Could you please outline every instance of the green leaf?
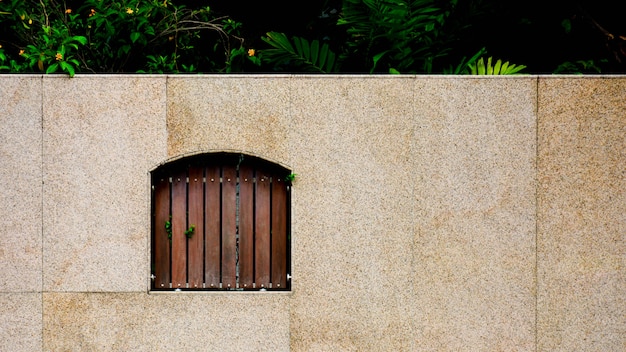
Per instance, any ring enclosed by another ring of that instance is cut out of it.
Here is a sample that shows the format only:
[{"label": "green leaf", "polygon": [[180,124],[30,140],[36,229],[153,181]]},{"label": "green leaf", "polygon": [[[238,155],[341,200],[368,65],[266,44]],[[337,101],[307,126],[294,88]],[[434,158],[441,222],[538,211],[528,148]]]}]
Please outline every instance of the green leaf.
[{"label": "green leaf", "polygon": [[508,60],[506,63],[505,61],[504,65],[503,63],[501,67],[501,72],[507,72],[509,64]]},{"label": "green leaf", "polygon": [[311,57],[310,52],[309,41],[304,38],[300,38],[302,46],[303,53],[303,57],[308,61],[311,61],[310,58]]},{"label": "green leaf", "polygon": [[373,64],[372,68],[370,72],[373,72],[375,69],[379,60],[390,51],[387,50],[377,54],[372,58],[373,60]]},{"label": "green leaf", "polygon": [[132,43],[134,43],[141,37],[141,33],[137,32],[132,32],[130,35],[130,39]]},{"label": "green leaf", "polygon": [[335,63],[336,54],[333,52],[329,50],[327,55],[326,66],[326,67],[322,69],[326,72],[333,72],[334,67]]},{"label": "green leaf", "polygon": [[273,32],[267,32],[267,38],[263,38],[267,43],[277,48],[285,50],[289,52],[294,53],[295,52],[285,34],[281,33]]},{"label": "green leaf", "polygon": [[319,54],[319,41],[317,40],[313,40],[311,43],[311,47],[310,51],[311,55],[311,59],[310,60],[313,65],[317,65],[317,62]]},{"label": "green leaf", "polygon": [[561,23],[561,25],[563,28],[566,34],[568,34],[570,33],[572,28],[572,24],[570,19],[564,19]]},{"label": "green leaf", "polygon": [[72,38],[73,40],[78,42],[83,45],[86,45],[87,43],[87,38],[84,36],[73,36]]},{"label": "green leaf", "polygon": [[484,60],[483,58],[480,58],[478,62],[478,75],[485,75],[486,73],[485,67]]},{"label": "green leaf", "polygon": [[326,62],[326,57],[327,59],[329,49],[329,45],[326,43],[325,42],[322,46],[321,51],[320,49],[318,60],[319,58],[319,67],[321,67],[323,68]]},{"label": "green leaf", "polygon": [[57,63],[55,63],[51,65],[46,69],[46,74],[50,74],[56,72],[58,70],[59,66]]},{"label": "green leaf", "polygon": [[293,40],[296,51],[299,56],[304,57],[304,51],[302,47],[303,45],[299,37],[294,37]]},{"label": "green leaf", "polygon": [[502,60],[498,59],[493,69],[493,74],[495,75],[499,75],[501,71]]},{"label": "green leaf", "polygon": [[75,70],[73,66],[64,61],[61,61],[60,64],[61,69],[69,74],[70,77],[73,77],[75,74]]}]

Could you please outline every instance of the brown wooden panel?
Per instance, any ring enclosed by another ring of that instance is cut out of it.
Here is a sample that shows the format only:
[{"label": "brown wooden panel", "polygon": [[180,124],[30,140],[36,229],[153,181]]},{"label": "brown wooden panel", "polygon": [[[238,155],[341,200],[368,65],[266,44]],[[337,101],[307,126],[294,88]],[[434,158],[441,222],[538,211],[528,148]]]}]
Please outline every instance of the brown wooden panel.
[{"label": "brown wooden panel", "polygon": [[204,169],[197,167],[191,167],[189,171],[188,198],[188,229],[193,228],[193,232],[188,240],[188,282],[190,288],[198,289],[202,287],[204,276],[204,257],[203,259],[204,225],[203,219],[204,213],[204,190],[203,177]]},{"label": "brown wooden panel", "polygon": [[265,288],[269,287],[270,277],[270,196],[270,179],[261,172],[257,172],[256,179],[255,217],[255,282],[257,288]]},{"label": "brown wooden panel", "polygon": [[205,201],[205,284],[206,288],[218,288],[220,283],[221,261],[221,188],[220,180],[221,172],[220,168],[216,166],[206,168]]},{"label": "brown wooden panel", "polygon": [[172,180],[172,257],[172,288],[182,288],[186,287],[186,276],[187,258],[186,254],[187,248],[187,239],[184,233],[187,225],[186,220],[186,198],[187,194],[186,173],[184,171],[173,175]]},{"label": "brown wooden panel", "polygon": [[222,282],[223,288],[236,288],[236,282],[237,251],[236,233],[237,230],[236,217],[237,185],[236,177],[237,177],[235,166],[226,166],[223,168],[222,185]]},{"label": "brown wooden panel", "polygon": [[240,287],[246,289],[251,288],[254,281],[254,192],[254,185],[253,181],[254,173],[253,168],[241,165],[239,172],[239,281]]},{"label": "brown wooden panel", "polygon": [[168,177],[162,176],[154,181],[154,204],[155,208],[154,227],[154,241],[153,246],[154,254],[153,273],[155,276],[153,283],[153,287],[157,289],[166,288],[170,288],[170,241],[168,237],[168,233],[166,228],[166,224],[170,219],[170,185]]},{"label": "brown wooden panel", "polygon": [[271,259],[271,280],[273,288],[286,288],[287,260],[287,186],[283,178],[274,178],[272,184],[271,234],[272,234],[271,244],[272,248]]}]

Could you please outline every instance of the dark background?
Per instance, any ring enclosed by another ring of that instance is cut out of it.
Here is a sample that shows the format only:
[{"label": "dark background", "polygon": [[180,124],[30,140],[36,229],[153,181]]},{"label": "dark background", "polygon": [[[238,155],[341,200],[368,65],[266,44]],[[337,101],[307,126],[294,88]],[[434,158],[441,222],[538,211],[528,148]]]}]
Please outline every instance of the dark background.
[{"label": "dark background", "polygon": [[[487,55],[527,66],[527,71],[533,73],[552,73],[561,63],[591,60],[602,68],[602,73],[626,73],[626,13],[621,1],[594,0],[572,1],[545,1],[459,0],[457,16],[471,15],[470,8],[481,8],[481,13],[469,18],[471,22],[456,45],[455,51],[470,56],[482,47],[486,47]],[[341,0],[293,1],[280,0],[259,2],[235,1],[202,1],[216,11],[226,14],[243,23],[246,40],[254,46],[263,46],[260,37],[270,30],[310,38],[324,38],[335,43],[341,41],[343,29],[333,25],[341,8]],[[567,21],[571,27],[568,33],[564,26]],[[337,10],[335,15],[329,14],[332,9]],[[603,30],[613,35],[612,40]],[[321,18],[323,13],[331,17]]]}]

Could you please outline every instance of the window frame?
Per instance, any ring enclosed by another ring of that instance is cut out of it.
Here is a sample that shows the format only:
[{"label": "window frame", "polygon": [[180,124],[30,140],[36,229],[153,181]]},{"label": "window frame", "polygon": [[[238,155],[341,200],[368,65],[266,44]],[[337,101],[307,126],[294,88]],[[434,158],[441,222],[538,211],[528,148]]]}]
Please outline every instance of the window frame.
[{"label": "window frame", "polygon": [[[223,291],[291,291],[291,179],[292,171],[286,167],[250,154],[227,152],[214,152],[185,156],[162,164],[150,172],[150,277],[149,292],[188,291],[192,292]],[[198,219],[198,213],[202,218],[201,223],[195,224],[193,218]],[[202,203],[202,209],[198,212],[198,202]],[[200,265],[201,281],[197,278]],[[216,201],[220,214],[216,215]],[[201,250],[202,263],[198,265]],[[164,235],[169,237],[166,244]],[[202,199],[198,201],[198,191]]]}]

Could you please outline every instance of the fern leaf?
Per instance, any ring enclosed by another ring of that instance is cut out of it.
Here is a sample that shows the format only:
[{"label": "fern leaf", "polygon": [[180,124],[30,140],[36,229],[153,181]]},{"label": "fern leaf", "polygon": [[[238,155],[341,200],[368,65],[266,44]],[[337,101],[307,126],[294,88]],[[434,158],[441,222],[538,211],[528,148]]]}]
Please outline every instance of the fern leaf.
[{"label": "fern leaf", "polygon": [[501,68],[501,72],[507,72],[509,64],[508,60],[507,62],[504,63]]},{"label": "fern leaf", "polygon": [[334,67],[335,67],[335,60],[336,56],[335,53],[329,50],[327,55],[326,66],[323,71],[326,72],[332,72]]},{"label": "fern leaf", "polygon": [[300,38],[300,39],[302,43],[303,56],[307,61],[311,61],[310,58],[311,58],[310,51],[309,41],[304,38]]},{"label": "fern leaf", "polygon": [[501,74],[502,71],[501,70],[502,61],[499,59],[498,58],[494,67],[493,72],[494,75],[498,75]]},{"label": "fern leaf", "polygon": [[264,61],[280,65],[285,64],[309,71],[318,72],[332,72],[336,70],[335,63],[335,55],[329,48],[328,44],[324,43],[320,50],[320,44],[318,40],[314,40],[310,42],[306,39],[301,37],[292,37],[293,46],[284,33],[268,32],[266,37],[262,37],[262,40],[269,44],[273,48],[260,50],[260,55]]},{"label": "fern leaf", "polygon": [[328,44],[324,43],[326,44],[323,44],[319,53],[319,58],[318,56],[319,61],[319,65],[318,66],[323,68],[325,66],[326,60],[328,54],[329,48]]},{"label": "fern leaf", "polygon": [[318,67],[321,66],[323,65],[317,65],[317,63],[319,52],[319,42],[318,40],[314,40],[311,42],[310,53],[310,61],[312,64],[318,66]]},{"label": "fern leaf", "polygon": [[304,56],[304,52],[302,46],[303,46],[302,43],[298,37],[294,37],[293,39],[296,50],[298,55],[303,57]]},{"label": "fern leaf", "polygon": [[492,65],[492,57],[487,58],[487,63],[484,62],[484,58],[481,57],[477,62],[469,65],[470,74],[475,75],[509,75],[516,74],[527,67],[523,65],[508,64],[510,63],[508,61],[503,63],[501,59],[498,59],[494,65]]}]

